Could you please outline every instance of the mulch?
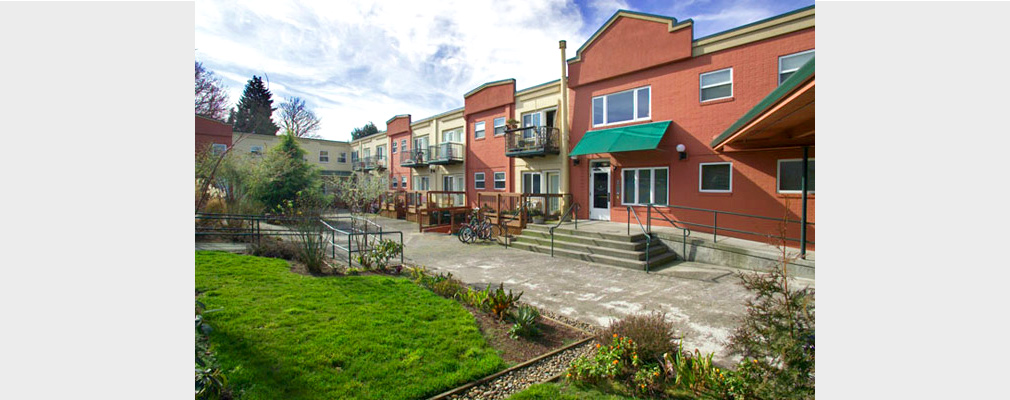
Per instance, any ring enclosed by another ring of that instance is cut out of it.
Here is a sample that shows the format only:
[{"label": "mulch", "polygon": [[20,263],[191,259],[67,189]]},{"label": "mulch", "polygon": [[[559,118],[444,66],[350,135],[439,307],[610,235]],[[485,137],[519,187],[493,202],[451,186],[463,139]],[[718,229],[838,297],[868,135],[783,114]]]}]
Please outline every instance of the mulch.
[{"label": "mulch", "polygon": [[527,339],[523,338],[513,339],[507,334],[513,324],[509,322],[500,322],[491,314],[481,312],[469,306],[465,306],[476,319],[483,335],[490,345],[497,350],[500,356],[510,365],[520,363],[564,346],[585,337],[584,333],[549,319],[541,317],[537,319],[540,330],[540,335]]}]

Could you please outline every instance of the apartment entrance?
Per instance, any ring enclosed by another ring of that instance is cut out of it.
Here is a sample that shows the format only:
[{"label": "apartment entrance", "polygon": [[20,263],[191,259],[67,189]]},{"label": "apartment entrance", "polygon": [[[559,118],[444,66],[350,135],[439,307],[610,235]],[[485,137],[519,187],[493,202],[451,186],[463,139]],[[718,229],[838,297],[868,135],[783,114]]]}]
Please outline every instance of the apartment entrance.
[{"label": "apartment entrance", "polygon": [[610,164],[609,160],[590,161],[590,212],[589,219],[610,221],[610,197],[609,188],[611,187],[610,178]]}]

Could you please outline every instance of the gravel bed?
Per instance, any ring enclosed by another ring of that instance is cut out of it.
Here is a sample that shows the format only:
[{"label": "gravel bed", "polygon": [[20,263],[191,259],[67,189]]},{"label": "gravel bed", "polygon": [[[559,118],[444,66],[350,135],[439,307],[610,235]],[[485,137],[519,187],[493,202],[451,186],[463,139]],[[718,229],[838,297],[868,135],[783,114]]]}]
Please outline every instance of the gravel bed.
[{"label": "gravel bed", "polygon": [[590,341],[581,345],[571,348],[523,368],[510,372],[482,385],[470,389],[462,395],[456,395],[449,397],[453,399],[493,400],[505,399],[514,394],[567,370],[572,361],[580,356],[592,353],[594,342]]},{"label": "gravel bed", "polygon": [[592,335],[596,335],[601,328],[595,325],[562,315],[554,313],[549,310],[543,308],[537,307],[541,314],[548,317],[585,331]]}]

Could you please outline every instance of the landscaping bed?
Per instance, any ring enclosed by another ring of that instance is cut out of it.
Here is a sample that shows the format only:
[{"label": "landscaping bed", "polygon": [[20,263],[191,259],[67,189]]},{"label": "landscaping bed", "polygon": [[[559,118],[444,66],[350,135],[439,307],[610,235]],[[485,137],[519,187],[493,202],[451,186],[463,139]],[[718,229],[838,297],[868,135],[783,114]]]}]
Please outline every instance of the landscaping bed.
[{"label": "landscaping bed", "polygon": [[563,347],[587,336],[586,334],[547,318],[540,317],[540,335],[527,339],[514,339],[510,337],[508,332],[512,325],[511,323],[499,321],[489,314],[481,312],[471,307],[466,307],[476,319],[485,338],[492,347],[496,349],[503,360],[510,365],[514,365]]}]

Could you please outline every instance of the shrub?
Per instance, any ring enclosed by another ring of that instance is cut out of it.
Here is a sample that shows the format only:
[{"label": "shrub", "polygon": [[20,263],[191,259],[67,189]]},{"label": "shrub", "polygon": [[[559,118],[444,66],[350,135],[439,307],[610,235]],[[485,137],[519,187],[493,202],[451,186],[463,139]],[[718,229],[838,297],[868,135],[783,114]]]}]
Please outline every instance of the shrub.
[{"label": "shrub", "polygon": [[465,304],[484,312],[490,312],[489,302],[490,294],[490,284],[488,284],[488,288],[477,290],[468,287],[465,291],[461,291],[457,293],[456,298]]},{"label": "shrub", "polygon": [[229,397],[226,378],[221,371],[219,364],[210,348],[208,336],[212,329],[204,320],[203,314],[213,312],[218,310],[206,310],[203,303],[196,301],[195,316],[195,393],[196,399],[211,399]]},{"label": "shrub", "polygon": [[537,320],[540,315],[539,311],[534,307],[527,305],[523,305],[518,308],[512,317],[514,324],[509,331],[509,334],[512,339],[517,339],[520,337],[528,338],[539,335],[539,329],[537,324]]},{"label": "shrub", "polygon": [[298,254],[298,248],[297,244],[274,237],[263,237],[259,243],[253,243],[249,248],[249,253],[255,256],[277,258],[288,260],[295,260]]},{"label": "shrub", "polygon": [[672,382],[672,386],[676,388],[690,391],[697,396],[704,394],[712,395],[720,389],[723,372],[712,363],[714,353],[710,353],[706,356],[702,356],[699,350],[695,349],[694,354],[682,352],[682,343],[678,343],[676,352],[664,354],[661,366],[668,383]]},{"label": "shrub", "polygon": [[677,338],[675,334],[673,323],[667,321],[665,313],[654,312],[646,314],[639,314],[629,315],[613,323],[598,335],[597,342],[606,343],[614,335],[630,338],[636,343],[639,355],[649,362],[657,362],[662,359],[663,354],[675,351]]},{"label": "shrub", "polygon": [[464,284],[460,281],[451,277],[451,272],[447,277],[431,285],[431,290],[435,293],[446,298],[455,298],[458,293],[463,290]]},{"label": "shrub", "polygon": [[514,295],[511,288],[506,295],[502,282],[499,287],[493,291],[490,292],[488,301],[490,310],[500,321],[504,319],[508,312],[522,296],[523,292],[521,292],[517,295]]},{"label": "shrub", "polygon": [[753,397],[767,399],[805,399],[814,397],[815,381],[815,358],[814,291],[808,288],[794,290],[788,287],[788,280],[784,270],[777,269],[767,274],[755,273],[741,276],[744,286],[756,296],[746,302],[747,310],[742,323],[730,338],[730,351],[751,360],[747,373],[738,375],[745,385],[753,389]]},{"label": "shrub", "polygon": [[597,343],[596,354],[591,357],[581,356],[571,364],[567,376],[572,379],[590,383],[596,383],[606,380],[614,380],[625,381],[633,377],[642,362],[638,356],[636,344],[627,337],[621,337],[615,334],[612,338],[610,345],[606,346]]}]

